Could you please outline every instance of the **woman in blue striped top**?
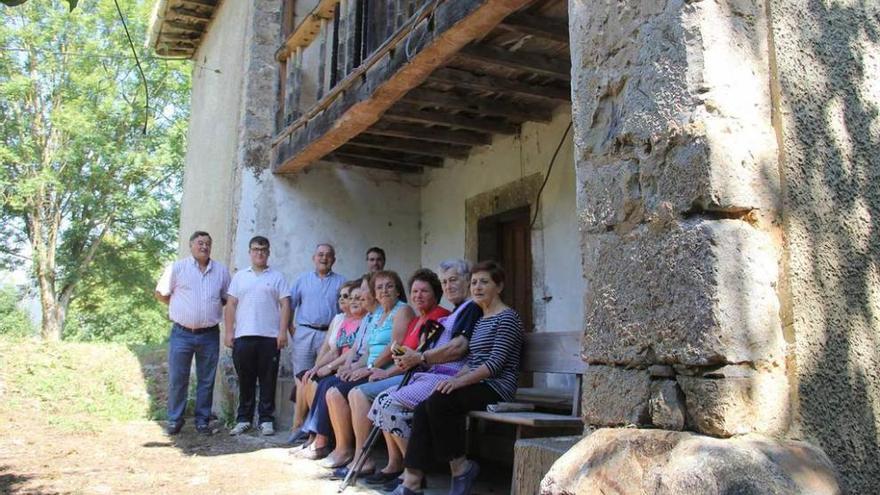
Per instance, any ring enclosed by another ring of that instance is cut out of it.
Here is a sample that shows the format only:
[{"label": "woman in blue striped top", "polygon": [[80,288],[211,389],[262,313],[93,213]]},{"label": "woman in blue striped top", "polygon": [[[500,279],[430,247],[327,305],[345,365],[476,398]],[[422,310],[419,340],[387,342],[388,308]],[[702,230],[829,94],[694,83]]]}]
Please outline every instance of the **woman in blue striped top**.
[{"label": "woman in blue striped top", "polygon": [[520,356],[524,338],[522,321],[516,311],[505,305],[499,297],[504,286],[504,271],[498,263],[491,261],[477,263],[473,270],[470,285],[473,301],[483,309],[483,317],[477,322],[470,340],[467,364],[455,377],[439,383],[434,393],[414,410],[412,431],[404,463],[406,469],[403,483],[391,495],[418,495],[425,471],[436,459],[449,462],[452,475],[450,495],[468,495],[479,472],[479,466],[465,457],[465,423],[467,413],[472,410],[484,410],[488,404],[512,400],[517,386]]}]

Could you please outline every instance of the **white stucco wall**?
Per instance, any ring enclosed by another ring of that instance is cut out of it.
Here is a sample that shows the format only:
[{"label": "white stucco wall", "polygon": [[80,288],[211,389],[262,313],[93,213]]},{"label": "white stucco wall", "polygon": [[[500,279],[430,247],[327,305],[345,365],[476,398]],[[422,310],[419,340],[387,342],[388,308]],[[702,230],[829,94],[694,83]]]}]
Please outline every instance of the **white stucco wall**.
[{"label": "white stucco wall", "polygon": [[[466,160],[447,160],[444,169],[427,171],[421,197],[422,211],[422,265],[433,268],[444,259],[463,256],[465,251],[465,202],[469,198],[539,172],[545,174],[551,158],[570,120],[570,110],[566,108],[557,112],[552,122],[546,124],[530,123],[523,124],[521,136],[496,136],[491,146],[475,148]],[[534,316],[537,331],[581,331],[583,324],[583,297],[585,286],[581,264],[575,202],[576,187],[571,132],[561,149],[541,198],[541,212],[532,234]]]},{"label": "white stucco wall", "polygon": [[303,271],[313,269],[311,256],[317,243],[330,242],[337,249],[337,261],[334,270],[349,278],[356,277],[366,271],[365,250],[375,244],[385,249],[387,256],[386,268],[398,271],[404,279],[418,267],[420,262],[419,235],[419,205],[420,191],[415,180],[389,173],[328,164],[316,164],[292,176],[276,176],[267,171],[256,177],[249,171],[243,172],[241,182],[241,197],[232,268],[248,267],[247,241],[254,235],[263,235],[269,238],[272,245],[270,264],[280,269],[289,279]]},{"label": "white stucco wall", "polygon": [[232,191],[238,139],[238,117],[242,92],[245,28],[251,2],[223,2],[193,61],[191,112],[190,125],[188,130],[180,224],[180,253],[188,254],[187,240],[194,230],[205,230],[211,233],[214,241],[213,257],[228,262],[230,254],[229,247],[232,237],[233,195]]}]

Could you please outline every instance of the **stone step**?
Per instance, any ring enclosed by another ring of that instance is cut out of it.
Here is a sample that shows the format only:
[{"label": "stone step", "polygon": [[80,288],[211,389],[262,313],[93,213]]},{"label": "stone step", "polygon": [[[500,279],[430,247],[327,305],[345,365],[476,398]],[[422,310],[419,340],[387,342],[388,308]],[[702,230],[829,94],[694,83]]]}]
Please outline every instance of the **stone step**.
[{"label": "stone step", "polygon": [[511,495],[533,495],[538,493],[541,481],[555,461],[579,441],[582,436],[571,436],[519,439],[514,446],[514,465],[511,491]]}]

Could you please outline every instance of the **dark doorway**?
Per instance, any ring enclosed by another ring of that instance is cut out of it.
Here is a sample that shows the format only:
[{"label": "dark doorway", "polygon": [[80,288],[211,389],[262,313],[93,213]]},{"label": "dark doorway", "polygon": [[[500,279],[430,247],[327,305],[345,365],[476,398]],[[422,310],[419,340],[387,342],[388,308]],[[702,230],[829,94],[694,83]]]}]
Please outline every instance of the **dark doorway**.
[{"label": "dark doorway", "polygon": [[525,325],[527,333],[533,331],[534,327],[532,315],[532,266],[530,224],[530,209],[528,205],[480,219],[478,223],[478,260],[496,260],[504,267],[506,274],[506,281],[502,296],[502,300],[519,313]]}]

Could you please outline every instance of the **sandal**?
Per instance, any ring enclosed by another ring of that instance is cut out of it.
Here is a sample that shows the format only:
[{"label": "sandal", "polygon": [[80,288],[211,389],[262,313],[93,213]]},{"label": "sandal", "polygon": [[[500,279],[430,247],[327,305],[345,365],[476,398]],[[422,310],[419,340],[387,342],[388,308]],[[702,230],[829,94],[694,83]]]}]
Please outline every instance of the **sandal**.
[{"label": "sandal", "polygon": [[305,459],[314,460],[318,460],[326,458],[332,451],[331,446],[326,446],[313,449],[304,449],[300,452],[298,456]]},{"label": "sandal", "polygon": [[348,457],[342,461],[338,462],[334,462],[328,457],[322,460],[321,464],[320,462],[321,467],[334,470],[339,468],[344,467],[351,463],[353,460],[353,455],[352,457]]}]

